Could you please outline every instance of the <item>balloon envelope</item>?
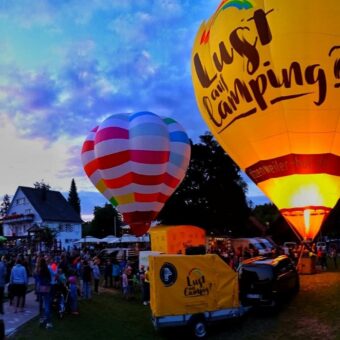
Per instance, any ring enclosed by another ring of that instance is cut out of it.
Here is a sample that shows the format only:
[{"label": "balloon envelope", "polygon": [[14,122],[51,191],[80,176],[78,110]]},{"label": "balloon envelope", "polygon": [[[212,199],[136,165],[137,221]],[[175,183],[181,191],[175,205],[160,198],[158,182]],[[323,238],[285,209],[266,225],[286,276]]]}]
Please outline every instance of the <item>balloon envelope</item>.
[{"label": "balloon envelope", "polygon": [[112,195],[110,191],[106,186],[102,178],[98,167],[98,163],[95,157],[94,146],[94,140],[95,136],[98,126],[91,130],[91,131],[84,141],[81,152],[81,158],[84,170],[86,174],[92,183],[97,189],[100,192],[110,201],[114,202]]},{"label": "balloon envelope", "polygon": [[339,0],[312,1],[263,0],[224,0],[209,20],[201,25],[195,40],[192,56],[192,75],[196,98],[201,114],[219,143],[257,185],[276,205],[286,219],[302,238],[314,238],[320,228],[321,223],[340,197],[340,40],[340,4]]},{"label": "balloon envelope", "polygon": [[[99,180],[107,191],[109,200],[122,214],[125,222],[129,224],[134,234],[138,236],[145,234],[150,226],[150,222],[154,220],[166,201],[175,190],[183,179],[190,161],[190,143],[187,135],[181,126],[174,120],[170,118],[162,118],[150,112],[139,112],[132,114],[116,114],[109,117],[100,124],[92,137],[95,163],[94,167],[99,175]],[[102,186],[94,185],[98,188]]]}]

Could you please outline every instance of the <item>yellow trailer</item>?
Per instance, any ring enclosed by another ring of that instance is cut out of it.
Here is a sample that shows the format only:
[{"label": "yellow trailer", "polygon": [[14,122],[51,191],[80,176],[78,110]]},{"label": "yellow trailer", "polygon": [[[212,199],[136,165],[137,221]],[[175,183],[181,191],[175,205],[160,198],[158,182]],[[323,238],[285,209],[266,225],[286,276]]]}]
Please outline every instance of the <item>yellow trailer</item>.
[{"label": "yellow trailer", "polygon": [[239,317],[245,313],[247,309],[240,305],[239,299],[238,276],[236,272],[232,269],[216,254],[196,255],[175,255],[163,254],[149,257],[150,273],[150,302],[154,326],[158,329],[163,327],[187,325],[191,325],[196,337],[204,337],[206,334],[206,324],[211,322],[230,318]]}]

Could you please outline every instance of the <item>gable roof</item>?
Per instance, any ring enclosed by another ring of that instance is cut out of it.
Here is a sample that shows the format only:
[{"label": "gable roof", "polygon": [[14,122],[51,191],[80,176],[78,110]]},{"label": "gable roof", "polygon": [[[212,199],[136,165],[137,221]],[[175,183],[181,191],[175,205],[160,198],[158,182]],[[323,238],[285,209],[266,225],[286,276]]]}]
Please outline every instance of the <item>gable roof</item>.
[{"label": "gable roof", "polygon": [[81,223],[83,222],[80,217],[60,192],[51,190],[46,190],[27,187],[19,186],[18,190],[20,189],[24,194],[37,212],[40,216],[42,220],[47,221],[51,221]]}]

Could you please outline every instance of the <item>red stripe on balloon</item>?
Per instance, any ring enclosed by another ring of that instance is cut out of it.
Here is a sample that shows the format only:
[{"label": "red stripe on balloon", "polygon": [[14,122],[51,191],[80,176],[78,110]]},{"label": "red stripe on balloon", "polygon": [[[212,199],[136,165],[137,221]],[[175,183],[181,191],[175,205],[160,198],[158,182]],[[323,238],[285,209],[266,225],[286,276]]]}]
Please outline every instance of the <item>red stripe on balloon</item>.
[{"label": "red stripe on balloon", "polygon": [[310,210],[310,214],[313,216],[314,215],[321,215],[328,214],[332,209],[328,207],[320,206],[303,206],[305,207],[288,208],[280,209],[280,212],[283,214],[300,215],[304,215],[304,211],[306,210]]},{"label": "red stripe on balloon", "polygon": [[113,167],[118,166],[129,161],[133,161],[138,163],[153,164],[162,164],[168,162],[170,153],[167,151],[158,151],[136,150],[125,150],[127,151],[116,152],[118,153],[111,154],[97,158],[100,169],[108,169]]},{"label": "red stripe on balloon", "polygon": [[128,130],[122,128],[116,127],[106,127],[108,128],[103,128],[103,129],[96,132],[95,138],[95,142],[98,143],[102,141],[113,139],[127,139],[129,138],[129,134]]},{"label": "red stripe on balloon", "polygon": [[111,189],[115,189],[123,187],[130,184],[151,185],[158,185],[163,183],[170,187],[174,188],[179,184],[179,179],[176,178],[167,173],[164,173],[160,175],[143,175],[131,172],[120,177],[113,179],[105,179],[104,181],[106,186]]},{"label": "red stripe on balloon", "polygon": [[93,151],[94,149],[94,141],[92,140],[88,140],[86,141],[85,141],[82,147],[82,149],[81,153],[83,153],[89,151]]},{"label": "red stripe on balloon", "polygon": [[165,203],[169,197],[168,195],[165,195],[161,193],[144,194],[142,193],[134,193],[135,201],[138,202],[156,202]]},{"label": "red stripe on balloon", "polygon": [[85,165],[84,168],[85,172],[89,178],[98,168],[98,164],[96,159],[93,160]]},{"label": "red stripe on balloon", "polygon": [[154,211],[135,211],[133,212],[123,213],[124,221],[125,222],[128,224],[141,223],[149,223],[153,220],[155,219],[158,214],[158,212]]},{"label": "red stripe on balloon", "polygon": [[291,154],[267,160],[263,160],[245,169],[246,174],[257,184],[272,178],[276,178],[298,174],[322,174],[322,173],[336,176],[340,176],[340,156],[329,153],[325,154]]}]

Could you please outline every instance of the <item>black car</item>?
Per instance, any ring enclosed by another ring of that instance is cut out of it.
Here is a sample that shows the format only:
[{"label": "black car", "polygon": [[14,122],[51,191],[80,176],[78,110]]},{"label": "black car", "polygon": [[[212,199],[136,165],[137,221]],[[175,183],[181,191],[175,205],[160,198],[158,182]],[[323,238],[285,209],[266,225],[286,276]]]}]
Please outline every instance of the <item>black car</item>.
[{"label": "black car", "polygon": [[299,275],[291,259],[284,255],[274,258],[269,258],[259,257],[250,259],[245,261],[240,265],[239,270],[240,299],[243,305],[277,306],[284,298],[291,296],[298,292],[300,286]]}]

